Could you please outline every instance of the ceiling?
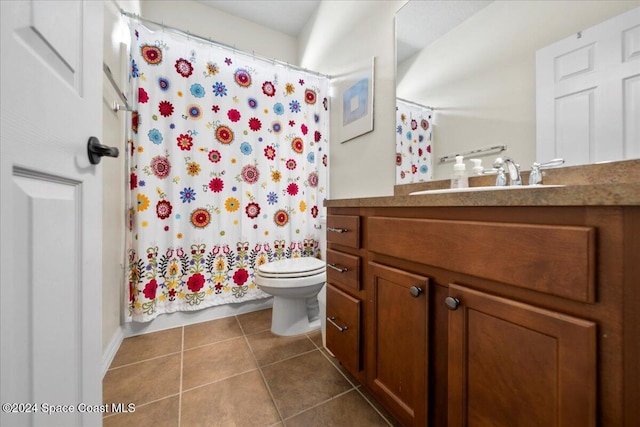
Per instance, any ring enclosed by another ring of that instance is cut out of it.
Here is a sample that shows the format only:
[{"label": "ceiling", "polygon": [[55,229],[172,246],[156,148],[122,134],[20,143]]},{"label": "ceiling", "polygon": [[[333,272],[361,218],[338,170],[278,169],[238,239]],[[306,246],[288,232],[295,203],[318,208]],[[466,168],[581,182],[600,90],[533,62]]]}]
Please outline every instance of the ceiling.
[{"label": "ceiling", "polygon": [[317,9],[322,0],[244,0],[240,1],[236,0],[197,0],[199,2],[235,16],[248,20],[266,27],[289,35],[294,37],[298,36],[302,29]]},{"label": "ceiling", "polygon": [[[397,15],[397,59],[400,63],[417,52],[436,39],[490,3],[490,0],[412,0],[402,7]],[[322,0],[195,0],[201,3],[222,11],[294,37],[298,36],[305,25],[317,10]]]},{"label": "ceiling", "polygon": [[485,7],[493,1],[486,0],[413,0],[403,6],[396,15],[397,57],[397,62],[400,63],[419,51]]}]

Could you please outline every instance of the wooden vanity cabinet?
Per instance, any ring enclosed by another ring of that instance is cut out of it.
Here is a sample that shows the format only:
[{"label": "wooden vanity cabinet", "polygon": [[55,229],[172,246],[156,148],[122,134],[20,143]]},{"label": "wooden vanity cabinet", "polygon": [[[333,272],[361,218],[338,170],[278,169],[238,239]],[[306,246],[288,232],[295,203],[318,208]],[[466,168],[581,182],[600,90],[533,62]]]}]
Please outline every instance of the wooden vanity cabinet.
[{"label": "wooden vanity cabinet", "polygon": [[[329,214],[359,215],[361,227],[361,248],[349,253],[360,257],[362,268],[359,292],[341,285],[341,290],[359,301],[360,323],[361,382],[403,426],[635,426],[639,415],[640,381],[640,207],[551,207],[393,207],[329,208]],[[415,297],[411,295],[411,287],[425,288]],[[333,245],[334,250],[345,251],[344,247]]]}]

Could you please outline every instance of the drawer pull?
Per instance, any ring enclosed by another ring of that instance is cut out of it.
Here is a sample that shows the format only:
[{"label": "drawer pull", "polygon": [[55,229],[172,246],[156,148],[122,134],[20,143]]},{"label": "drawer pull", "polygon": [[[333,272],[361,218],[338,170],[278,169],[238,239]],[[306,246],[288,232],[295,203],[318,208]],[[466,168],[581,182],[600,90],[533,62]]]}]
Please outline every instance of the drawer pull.
[{"label": "drawer pull", "polygon": [[327,320],[334,326],[340,331],[338,332],[343,332],[347,330],[349,328],[346,326],[342,327],[337,324],[334,320],[337,318],[335,317],[327,317]]},{"label": "drawer pull", "polygon": [[327,230],[333,232],[341,233],[345,233],[349,231],[349,230],[345,228],[341,228],[327,227]]},{"label": "drawer pull", "polygon": [[348,270],[345,266],[344,268],[342,267],[337,266],[335,263],[328,263],[327,266],[341,273],[344,273],[348,271]]}]

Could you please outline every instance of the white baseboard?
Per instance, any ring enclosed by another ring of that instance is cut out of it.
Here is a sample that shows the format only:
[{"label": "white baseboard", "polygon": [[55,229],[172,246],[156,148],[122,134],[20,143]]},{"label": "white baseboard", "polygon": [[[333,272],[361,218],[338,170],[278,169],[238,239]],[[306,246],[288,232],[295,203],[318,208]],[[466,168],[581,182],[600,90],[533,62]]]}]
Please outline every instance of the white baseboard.
[{"label": "white baseboard", "polygon": [[102,373],[103,378],[109,368],[117,352],[125,337],[124,328],[120,326],[113,335],[112,338],[106,348],[104,349],[102,359]]},{"label": "white baseboard", "polygon": [[123,325],[124,338],[188,325],[209,321],[264,309],[272,307],[273,303],[273,298],[267,298],[236,304],[230,304],[210,307],[202,310],[187,312],[179,312],[163,314],[151,321],[143,323],[137,322],[128,322]]}]

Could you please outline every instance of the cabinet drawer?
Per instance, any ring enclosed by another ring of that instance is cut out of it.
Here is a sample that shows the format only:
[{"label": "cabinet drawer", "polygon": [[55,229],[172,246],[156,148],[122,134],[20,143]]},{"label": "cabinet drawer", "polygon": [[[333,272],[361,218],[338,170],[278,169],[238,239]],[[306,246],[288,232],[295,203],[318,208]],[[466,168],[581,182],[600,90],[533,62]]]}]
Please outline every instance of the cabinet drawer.
[{"label": "cabinet drawer", "polygon": [[326,342],[328,350],[332,352],[336,357],[352,374],[356,375],[360,370],[360,332],[361,302],[345,293],[328,283],[327,285],[327,305],[326,312],[327,316],[326,335]]},{"label": "cabinet drawer", "polygon": [[327,249],[327,270],[326,268],[327,280],[329,283],[342,285],[357,291],[361,290],[360,283],[360,257],[351,255],[341,252]]},{"label": "cabinet drawer", "polygon": [[328,215],[327,220],[327,242],[355,248],[360,248],[360,216],[334,215]]},{"label": "cabinet drawer", "polygon": [[595,302],[595,231],[594,227],[491,222],[438,220],[378,217],[370,217],[368,221],[368,249],[388,255],[525,288],[582,302]]}]

